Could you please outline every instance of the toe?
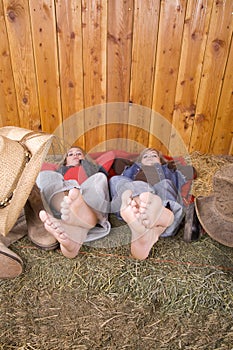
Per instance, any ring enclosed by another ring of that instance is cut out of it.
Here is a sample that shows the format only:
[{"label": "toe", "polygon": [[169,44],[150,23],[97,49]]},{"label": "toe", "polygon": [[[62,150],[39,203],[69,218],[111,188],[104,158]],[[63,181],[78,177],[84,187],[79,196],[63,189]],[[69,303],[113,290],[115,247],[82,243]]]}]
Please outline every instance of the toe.
[{"label": "toe", "polygon": [[69,220],[69,216],[68,213],[62,213],[61,218],[63,221],[68,221]]},{"label": "toe", "polygon": [[68,215],[70,211],[70,208],[66,207],[61,207],[61,214],[66,215]]},{"label": "toe", "polygon": [[68,196],[64,196],[62,203],[61,202],[61,207],[66,207],[70,205],[71,204],[71,200]]},{"label": "toe", "polygon": [[39,212],[39,216],[42,222],[44,222],[48,219],[48,215],[47,215],[46,211],[42,210]]},{"label": "toe", "polygon": [[131,203],[132,197],[132,192],[131,190],[127,190],[123,192],[122,197],[122,204],[126,205],[127,206]]},{"label": "toe", "polygon": [[76,188],[74,188],[69,191],[68,199],[72,200],[73,201],[77,199],[79,195],[79,190]]}]

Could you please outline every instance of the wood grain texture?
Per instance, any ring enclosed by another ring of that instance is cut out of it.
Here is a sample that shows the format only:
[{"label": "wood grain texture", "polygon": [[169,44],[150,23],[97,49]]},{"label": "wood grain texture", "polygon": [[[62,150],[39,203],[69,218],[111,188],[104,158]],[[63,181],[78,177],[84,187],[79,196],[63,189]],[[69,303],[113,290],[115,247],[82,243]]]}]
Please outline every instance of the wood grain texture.
[{"label": "wood grain texture", "polygon": [[209,152],[215,154],[233,154],[233,100],[233,41],[231,41],[231,46],[224,78],[224,80],[219,103],[217,113],[215,120],[214,130],[211,138],[211,142]]},{"label": "wood grain texture", "polygon": [[7,31],[5,21],[3,6],[0,0],[0,44],[1,42],[0,51],[0,104],[0,126],[11,125],[19,126],[20,124],[17,104],[15,87],[14,84],[14,78],[12,68],[9,43],[7,39]]},{"label": "wood grain texture", "polygon": [[22,127],[34,130],[40,129],[40,117],[38,109],[38,105],[37,84],[33,53],[33,49],[30,25],[30,17],[29,13],[28,2],[24,0],[4,1],[3,2],[4,11],[6,19],[7,33],[10,49],[12,67],[14,78],[15,92],[17,100],[18,112],[18,118]]},{"label": "wood grain texture", "polygon": [[127,0],[123,2],[118,0],[113,0],[108,3],[108,22],[107,45],[107,82],[108,86],[107,97],[108,102],[128,102],[130,98],[129,95],[129,87],[131,75],[132,34],[133,28],[132,29],[133,21],[133,12],[134,4],[133,0]]},{"label": "wood grain texture", "polygon": [[50,0],[32,0],[28,3],[30,4],[31,22],[34,46],[35,60],[37,75],[37,79],[40,107],[42,130],[48,132],[53,133],[56,128],[62,123],[61,100],[59,76],[58,59],[57,38],[54,1]]},{"label": "wood grain texture", "polygon": [[213,133],[218,104],[221,92],[227,60],[229,53],[230,43],[232,38],[233,26],[233,18],[232,14],[233,10],[233,1],[214,1],[207,43],[206,48],[202,74],[198,96],[195,119],[189,147],[190,151],[198,150],[202,152],[208,152],[211,144],[211,138]]},{"label": "wood grain texture", "polygon": [[[83,58],[84,80],[84,107],[87,108],[96,105],[106,103],[106,70],[107,24],[107,5],[106,1],[99,0],[95,1],[89,0],[82,0],[82,16],[83,38]],[[106,116],[105,107],[103,106],[97,115],[93,115],[89,110],[85,115],[85,125],[84,125],[86,133],[86,148],[89,150],[97,144],[103,143],[106,138]],[[103,127],[99,128],[100,124]]]},{"label": "wood grain texture", "polygon": [[[184,26],[182,45],[178,78],[175,99],[175,106],[172,119],[172,123],[174,127],[180,134],[188,148],[192,132],[195,115],[199,87],[203,66],[203,61],[206,45],[210,19],[213,3],[213,1],[208,1],[204,3],[203,1],[194,1],[192,0],[188,2]],[[170,141],[170,147],[174,149],[174,152],[179,152],[179,150],[175,143],[176,141],[173,136]]]},{"label": "wood grain texture", "polygon": [[107,118],[107,125],[106,136],[113,144],[117,138],[117,147],[121,149],[127,147],[127,132],[128,128],[127,124],[128,120],[128,108],[124,106],[129,100],[129,90],[131,74],[132,37],[133,13],[133,0],[121,1],[113,0],[108,3],[108,21],[107,44],[107,101],[110,103],[114,102],[124,103],[121,105],[110,105],[108,109]]},{"label": "wood grain texture", "polygon": [[[166,0],[161,2],[158,38],[154,84],[152,109],[172,124],[172,119],[174,107],[175,96],[179,66],[183,32],[184,21],[187,1],[172,1]],[[159,136],[155,146],[163,151],[164,151],[164,146],[168,149],[171,130],[165,126],[166,120],[164,123],[161,118],[162,124],[154,124],[152,120],[150,129],[151,134]]]},{"label": "wood grain texture", "polygon": [[143,1],[137,0],[134,4],[134,17],[133,36],[132,59],[131,71],[130,92],[130,101],[140,106],[137,108],[129,108],[129,117],[128,138],[135,140],[134,148],[130,147],[130,150],[134,152],[139,151],[142,145],[148,144],[148,131],[150,127],[150,110],[144,107],[143,112],[141,106],[143,106],[151,108],[152,104],[155,63],[156,48],[157,44],[159,10],[160,8],[160,1],[150,0]]},{"label": "wood grain texture", "polygon": [[82,26],[82,8],[81,3],[74,0],[67,2],[69,1],[58,0],[56,3],[57,29],[58,37],[59,59],[60,78],[61,92],[62,110],[64,134],[64,139],[69,143],[74,144],[78,137],[78,142],[81,147],[85,147],[84,128],[84,121],[83,114],[78,112],[84,109],[83,75]]}]

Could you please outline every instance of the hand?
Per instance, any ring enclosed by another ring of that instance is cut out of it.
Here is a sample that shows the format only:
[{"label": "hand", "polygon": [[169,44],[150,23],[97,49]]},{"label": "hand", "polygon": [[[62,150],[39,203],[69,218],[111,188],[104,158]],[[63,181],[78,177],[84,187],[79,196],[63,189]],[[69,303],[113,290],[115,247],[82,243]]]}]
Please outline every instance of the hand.
[{"label": "hand", "polygon": [[177,168],[176,164],[174,160],[170,160],[172,161],[168,161],[167,166],[171,171],[176,171],[177,169]]}]

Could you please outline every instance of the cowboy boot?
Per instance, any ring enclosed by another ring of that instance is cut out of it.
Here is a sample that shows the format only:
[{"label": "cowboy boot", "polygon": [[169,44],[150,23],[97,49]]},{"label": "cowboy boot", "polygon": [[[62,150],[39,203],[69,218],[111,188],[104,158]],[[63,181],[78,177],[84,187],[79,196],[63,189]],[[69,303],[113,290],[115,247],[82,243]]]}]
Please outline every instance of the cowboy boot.
[{"label": "cowboy boot", "polygon": [[14,278],[18,276],[22,273],[23,269],[23,261],[18,255],[8,248],[11,244],[17,241],[23,237],[27,234],[27,229],[24,211],[22,211],[16,223],[10,232],[6,236],[0,235],[0,278],[3,279],[10,278]]},{"label": "cowboy boot", "polygon": [[37,185],[35,184],[24,207],[27,225],[28,231],[28,236],[31,241],[38,247],[45,250],[54,250],[59,246],[59,242],[54,238],[54,236],[47,232],[42,222],[39,217],[40,210],[44,210],[44,207],[40,191]]},{"label": "cowboy boot", "polygon": [[3,279],[10,278],[14,278],[18,276],[22,273],[23,269],[23,262],[19,256],[11,250],[8,248],[0,241],[0,278]]},{"label": "cowboy boot", "polygon": [[190,203],[188,207],[186,209],[185,219],[184,232],[183,238],[185,242],[189,242],[198,240],[202,237],[203,233],[203,231],[202,229],[196,212],[194,203]]},{"label": "cowboy boot", "polygon": [[24,210],[22,210],[14,226],[13,227],[6,236],[4,236],[0,234],[0,242],[1,242],[7,247],[8,247],[15,242],[27,235],[27,227],[25,215]]}]

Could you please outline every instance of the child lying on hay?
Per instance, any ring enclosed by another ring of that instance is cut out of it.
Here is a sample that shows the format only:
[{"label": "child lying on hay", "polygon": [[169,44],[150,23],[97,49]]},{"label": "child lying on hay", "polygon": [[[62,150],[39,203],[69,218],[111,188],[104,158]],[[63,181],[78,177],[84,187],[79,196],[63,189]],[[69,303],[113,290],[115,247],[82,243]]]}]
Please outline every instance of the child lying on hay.
[{"label": "child lying on hay", "polygon": [[[40,212],[40,218],[44,223],[45,229],[57,239],[60,244],[63,255],[69,258],[73,258],[77,255],[82,244],[87,240],[87,236],[89,231],[94,235],[93,229],[98,223],[101,228],[96,227],[95,232],[100,233],[105,235],[109,233],[111,227],[108,220],[109,206],[109,193],[106,168],[93,161],[80,147],[73,147],[68,150],[63,165],[56,170],[49,170],[41,171],[37,179],[37,183],[46,202],[51,213],[43,211]],[[113,157],[110,151],[109,153],[105,163],[112,164]],[[96,238],[100,238],[100,236],[96,234]]]},{"label": "child lying on hay", "polygon": [[[184,205],[181,193],[181,189],[187,182],[186,177],[176,167],[174,161],[167,161],[158,150],[151,148],[145,148],[134,163],[130,167],[126,167],[120,176],[113,176],[110,180],[110,189],[112,200],[112,211],[117,212],[121,206],[121,217],[128,223],[132,233],[132,238],[131,251],[133,256],[140,259],[146,259],[152,246],[156,243],[160,236],[167,237],[175,235],[180,226],[184,216]],[[121,202],[123,202],[125,206],[128,202],[128,207],[126,211],[123,208]],[[142,236],[146,234],[146,238]],[[192,168],[190,166],[190,173]],[[145,248],[144,243],[146,239]]]}]

